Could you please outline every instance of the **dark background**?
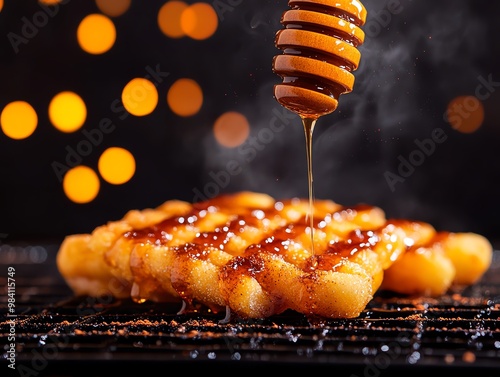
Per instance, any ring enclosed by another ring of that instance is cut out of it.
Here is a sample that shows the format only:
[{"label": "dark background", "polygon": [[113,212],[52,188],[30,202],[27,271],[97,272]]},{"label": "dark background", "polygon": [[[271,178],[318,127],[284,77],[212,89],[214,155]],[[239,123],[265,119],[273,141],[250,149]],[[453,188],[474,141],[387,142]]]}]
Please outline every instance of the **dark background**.
[{"label": "dark background", "polygon": [[[220,16],[217,33],[208,40],[169,39],[160,32],[156,22],[158,10],[165,1],[134,1],[126,14],[113,19],[117,29],[117,42],[108,53],[96,57],[81,50],[76,41],[76,29],[83,16],[98,11],[93,1],[72,0],[60,6],[59,12],[16,54],[7,37],[9,32],[20,33],[24,17],[30,18],[41,9],[35,0],[6,0],[0,15],[0,109],[14,100],[26,100],[38,111],[39,123],[35,134],[24,140],[12,140],[0,132],[0,230],[4,242],[47,238],[60,239],[68,234],[87,232],[108,221],[120,218],[129,210],[156,206],[169,199],[195,200],[195,190],[205,191],[214,175],[225,170],[227,162],[235,160],[244,168],[221,192],[243,190],[262,191],[279,198],[307,195],[306,164],[303,129],[298,117],[290,120],[285,131],[278,133],[250,159],[239,151],[218,146],[212,134],[213,121],[223,112],[233,110],[245,113],[251,124],[251,136],[258,137],[281,109],[273,97],[272,88],[280,79],[271,70],[272,57],[280,52],[274,46],[274,35],[281,28],[280,15],[288,8],[286,0],[242,0]],[[498,188],[500,177],[499,157],[500,95],[496,87],[484,104],[486,121],[473,135],[456,132],[444,118],[448,102],[459,95],[474,95],[482,77],[500,82],[500,22],[500,2],[488,0],[399,1],[399,14],[387,13],[389,1],[365,0],[370,22],[353,92],[341,97],[338,111],[319,120],[314,137],[314,172],[316,197],[332,199],[346,205],[364,202],[382,207],[389,217],[407,217],[430,222],[440,230],[479,232],[492,240],[500,240]],[[82,163],[96,168],[99,155],[109,146],[123,146],[136,156],[137,170],[132,180],[121,187],[102,183],[100,195],[90,204],[76,204],[67,199],[52,166],[55,160],[64,164],[67,145],[75,147],[83,138],[82,133],[62,134],[50,125],[46,109],[52,96],[63,90],[75,90],[87,103],[88,117],[83,129],[95,129],[103,118],[111,118],[117,127]],[[146,67],[158,67],[169,75],[158,87],[160,102],[150,116],[121,118],[110,107],[130,78],[146,76]],[[172,113],[165,101],[167,90],[174,81],[183,77],[193,78],[202,86],[205,97],[202,109],[195,117],[181,118]],[[385,176],[387,172],[397,173],[401,155],[406,158],[417,149],[415,140],[429,139],[435,129],[442,129],[447,138],[413,173],[391,190]]]}]

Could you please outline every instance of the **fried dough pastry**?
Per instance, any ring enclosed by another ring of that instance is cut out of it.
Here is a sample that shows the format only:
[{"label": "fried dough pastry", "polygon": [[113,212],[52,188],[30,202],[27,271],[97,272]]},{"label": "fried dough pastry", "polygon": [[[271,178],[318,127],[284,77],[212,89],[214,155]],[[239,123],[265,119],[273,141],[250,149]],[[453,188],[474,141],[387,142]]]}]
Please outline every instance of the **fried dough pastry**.
[{"label": "fried dough pastry", "polygon": [[62,243],[57,258],[59,271],[76,295],[111,295],[118,298],[131,298],[139,303],[147,301],[159,302],[182,301],[184,310],[201,303],[217,313],[223,310],[243,318],[264,318],[290,310],[312,317],[339,318],[357,318],[380,288],[407,294],[439,295],[454,285],[469,285],[479,280],[491,263],[492,247],[485,238],[477,234],[437,232],[431,225],[418,221],[386,219],[382,208],[364,205],[345,207],[329,200],[316,200],[314,204],[314,256],[311,252],[311,231],[308,220],[309,202],[304,199],[277,200],[265,194],[250,192],[237,192],[194,204],[173,200],[153,209],[130,211],[121,219],[96,228],[91,234],[69,235]]}]

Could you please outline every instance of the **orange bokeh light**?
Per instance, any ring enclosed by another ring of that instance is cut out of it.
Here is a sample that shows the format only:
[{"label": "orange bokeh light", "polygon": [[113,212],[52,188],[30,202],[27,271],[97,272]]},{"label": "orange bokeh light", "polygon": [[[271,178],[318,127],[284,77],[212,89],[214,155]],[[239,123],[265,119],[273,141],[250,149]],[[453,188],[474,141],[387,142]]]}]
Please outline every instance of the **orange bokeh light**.
[{"label": "orange bokeh light", "polygon": [[136,163],[134,157],[131,152],[123,148],[117,147],[113,147],[106,149],[100,157],[98,163],[98,170],[104,180],[111,184],[118,185],[126,183],[134,176],[136,169]]},{"label": "orange bokeh light", "polygon": [[86,120],[87,114],[87,110],[84,100],[77,94],[70,91],[65,91],[54,96],[49,105],[49,118],[54,127],[63,132],[70,133],[76,131],[82,127]]},{"label": "orange bokeh light", "polygon": [[4,0],[0,0],[0,11],[1,13],[4,4]]},{"label": "orange bokeh light", "polygon": [[0,126],[5,135],[16,140],[24,139],[32,135],[38,124],[38,117],[36,112],[30,104],[24,101],[14,101],[5,106],[0,115]]},{"label": "orange bokeh light", "polygon": [[485,116],[484,106],[480,100],[473,96],[459,96],[450,101],[447,107],[447,118],[452,128],[462,133],[472,133],[478,130],[483,124]]},{"label": "orange bokeh light", "polygon": [[94,200],[98,194],[100,189],[100,182],[97,173],[92,169],[86,166],[78,166],[69,170],[65,175],[63,181],[63,189],[67,197],[73,202],[81,204],[88,203]]},{"label": "orange bokeh light", "polygon": [[108,16],[113,17],[118,17],[125,13],[129,9],[131,4],[131,0],[96,0],[96,4],[100,11]]},{"label": "orange bokeh light", "polygon": [[55,5],[60,3],[62,1],[60,0],[39,0],[39,2],[45,5]]},{"label": "orange bokeh light", "polygon": [[246,117],[242,113],[231,111],[223,114],[216,120],[213,127],[213,131],[215,138],[220,145],[229,148],[234,148],[239,146],[246,141],[250,133],[250,126]]},{"label": "orange bokeh light", "polygon": [[77,93],[66,91],[58,94],[50,101],[49,108],[49,118],[52,125],[60,131],[65,132],[75,132],[81,128],[87,118],[87,107],[84,101]]},{"label": "orange bokeh light", "polygon": [[80,46],[83,50],[91,54],[102,54],[110,50],[116,41],[116,29],[113,22],[107,16],[100,14],[90,14],[83,19],[79,25],[77,31],[77,39]]},{"label": "orange bokeh light", "polygon": [[181,16],[180,23],[182,29],[185,34],[190,37],[197,40],[204,40],[212,36],[216,31],[218,27],[218,17],[216,12],[212,6],[207,3],[199,2],[190,6],[183,11]]},{"label": "orange bokeh light", "polygon": [[203,94],[201,89],[197,82],[191,79],[183,78],[176,81],[170,88],[167,95],[167,102],[173,112],[178,115],[185,117],[195,115],[200,109],[203,103]]},{"label": "orange bokeh light", "polygon": [[158,103],[158,92],[154,84],[150,81],[144,78],[134,78],[125,86],[122,92],[122,101],[124,106],[128,112],[136,116],[143,116],[148,115],[154,111]]},{"label": "orange bokeh light", "polygon": [[183,12],[188,6],[185,2],[181,1],[167,1],[160,9],[158,13],[157,20],[158,25],[163,34],[171,38],[180,38],[185,36],[185,34],[181,27],[181,16]]}]

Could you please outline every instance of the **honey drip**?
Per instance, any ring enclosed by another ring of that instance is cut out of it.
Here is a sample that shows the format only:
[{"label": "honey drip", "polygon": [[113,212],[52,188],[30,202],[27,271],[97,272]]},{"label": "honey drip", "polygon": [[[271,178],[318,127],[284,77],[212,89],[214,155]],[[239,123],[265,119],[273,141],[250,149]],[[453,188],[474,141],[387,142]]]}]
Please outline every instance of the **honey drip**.
[{"label": "honey drip", "polygon": [[306,147],[307,162],[308,176],[308,185],[309,207],[309,212],[308,216],[310,229],[311,247],[311,254],[314,255],[314,201],[313,178],[313,134],[317,119],[308,117],[301,117],[303,124],[305,133]]},{"label": "honey drip", "polygon": [[312,141],[314,128],[318,119],[322,116],[332,113],[337,109],[340,95],[352,91],[354,84],[354,75],[351,73],[359,67],[360,53],[357,47],[364,42],[365,33],[360,28],[366,21],[367,12],[363,5],[357,0],[289,0],[288,4],[291,9],[285,12],[280,21],[285,27],[276,34],[275,44],[277,48],[283,51],[282,55],[275,56],[273,60],[273,71],[282,78],[283,82],[274,86],[274,96],[281,105],[300,116],[305,130],[308,171],[309,206],[309,220],[311,239],[311,252],[314,257],[314,204],[312,158]]}]

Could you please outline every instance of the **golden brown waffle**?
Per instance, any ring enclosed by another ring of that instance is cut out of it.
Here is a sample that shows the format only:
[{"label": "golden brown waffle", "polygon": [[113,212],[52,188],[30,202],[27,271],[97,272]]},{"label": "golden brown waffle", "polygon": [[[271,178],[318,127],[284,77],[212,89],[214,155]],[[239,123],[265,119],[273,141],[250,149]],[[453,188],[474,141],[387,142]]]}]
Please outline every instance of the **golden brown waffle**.
[{"label": "golden brown waffle", "polygon": [[328,200],[316,200],[314,206],[314,255],[311,254],[311,238],[307,218],[310,204],[304,199],[276,200],[264,193],[240,192],[224,195],[196,204],[172,200],[154,209],[128,212],[123,219],[98,227],[90,234],[68,236],[61,246],[57,259],[59,271],[77,295],[95,296],[109,294],[119,298],[131,298],[138,302],[151,301],[162,302],[175,300],[185,304],[202,303],[216,312],[226,309],[242,318],[265,318],[290,309],[310,317],[345,318],[358,316],[379,288],[389,289],[400,293],[440,295],[454,284],[471,284],[481,277],[491,263],[492,247],[485,238],[476,234],[438,232],[427,223],[405,220],[387,220],[381,208],[364,205],[348,208]]}]

